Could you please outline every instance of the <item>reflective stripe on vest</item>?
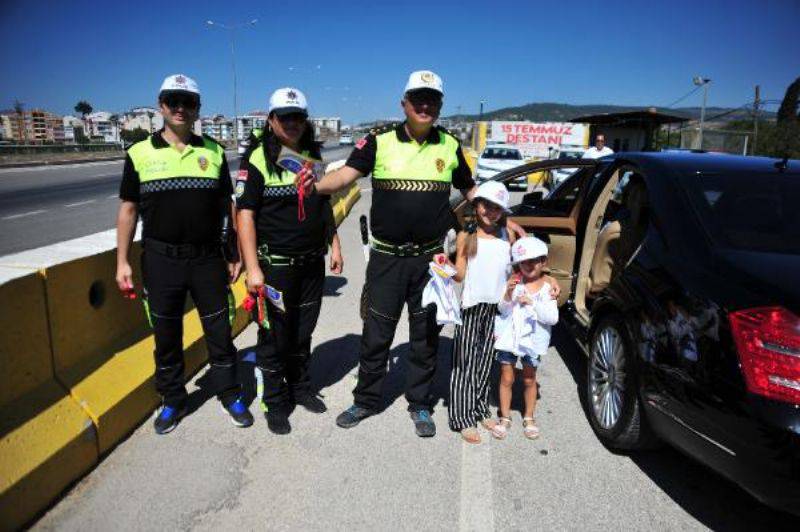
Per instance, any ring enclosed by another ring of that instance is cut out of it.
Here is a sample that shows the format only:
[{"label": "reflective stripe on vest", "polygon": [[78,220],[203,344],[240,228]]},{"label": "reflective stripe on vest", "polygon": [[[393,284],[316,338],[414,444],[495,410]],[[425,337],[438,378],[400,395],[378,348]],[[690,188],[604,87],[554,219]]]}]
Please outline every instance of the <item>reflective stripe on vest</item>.
[{"label": "reflective stripe on vest", "polygon": [[171,146],[160,148],[154,147],[150,137],[133,145],[128,151],[129,155],[138,174],[142,193],[164,191],[164,190],[218,188],[224,152],[222,146],[208,139],[203,139],[204,143],[203,147],[187,144],[182,153]]},{"label": "reflective stripe on vest", "polygon": [[[263,195],[266,197],[275,197],[296,195],[297,191],[295,183],[296,174],[276,166],[276,172],[271,172],[267,163],[263,143],[252,151],[249,157],[249,162],[261,173],[264,178],[264,190]],[[309,151],[303,151],[301,155],[310,156]]]},{"label": "reflective stripe on vest", "polygon": [[424,182],[435,183],[434,188],[441,188],[446,189],[452,181],[452,173],[458,166],[457,152],[459,144],[455,138],[441,131],[437,131],[439,135],[439,144],[424,143],[419,145],[413,138],[410,142],[400,142],[394,129],[376,136],[377,147],[373,174],[373,179],[381,181],[414,181],[420,184],[419,190],[430,188],[423,185]]}]

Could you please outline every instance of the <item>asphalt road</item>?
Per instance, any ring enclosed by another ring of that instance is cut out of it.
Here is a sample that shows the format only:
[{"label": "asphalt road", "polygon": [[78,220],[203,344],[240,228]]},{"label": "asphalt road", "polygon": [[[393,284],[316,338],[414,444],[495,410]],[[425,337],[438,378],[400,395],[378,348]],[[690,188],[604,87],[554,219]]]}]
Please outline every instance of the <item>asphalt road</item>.
[{"label": "asphalt road", "polygon": [[[119,203],[118,194],[123,165],[122,160],[90,163],[10,169],[0,169],[0,256],[35,248],[114,228]],[[323,154],[327,161],[346,157],[351,147],[325,149]],[[238,171],[238,158],[234,152],[227,152],[231,172]]]},{"label": "asphalt road", "polygon": [[[249,429],[233,428],[215,400],[203,393],[201,376],[189,385],[193,411],[171,435],[156,436],[149,418],[32,527],[36,530],[82,531],[103,530],[496,530],[800,530],[800,522],[765,508],[738,488],[695,462],[668,448],[629,456],[609,452],[594,437],[577,395],[585,358],[559,328],[540,371],[542,398],[536,415],[543,434],[535,443],[522,437],[520,411],[514,411],[512,431],[506,441],[494,441],[484,432],[484,444],[471,447],[447,429],[447,398],[452,330],[443,331],[434,393],[438,400],[434,416],[440,432],[434,439],[416,438],[402,394],[408,341],[407,320],[401,319],[391,353],[390,372],[384,391],[384,412],[347,431],[334,426],[335,415],[352,403],[361,328],[357,307],[365,269],[358,233],[358,218],[370,205],[369,183],[364,179],[362,199],[340,229],[345,255],[344,277],[328,276],[322,314],[313,342],[312,381],[330,410],[318,416],[299,409],[292,414],[293,432],[286,437],[269,434],[257,400],[250,405],[257,422]],[[248,402],[253,400],[258,383],[254,371],[255,328],[251,325],[235,340],[241,356],[240,373]]]}]

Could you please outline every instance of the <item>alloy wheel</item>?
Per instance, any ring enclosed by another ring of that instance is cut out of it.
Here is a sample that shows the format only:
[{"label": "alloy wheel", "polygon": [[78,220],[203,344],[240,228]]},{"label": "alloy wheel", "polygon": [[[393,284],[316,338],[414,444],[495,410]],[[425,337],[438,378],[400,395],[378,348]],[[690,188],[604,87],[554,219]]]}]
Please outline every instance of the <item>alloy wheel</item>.
[{"label": "alloy wheel", "polygon": [[614,428],[621,416],[625,390],[625,349],[623,340],[618,331],[612,327],[605,327],[595,337],[591,352],[588,384],[593,415],[598,423],[603,429],[610,430]]}]

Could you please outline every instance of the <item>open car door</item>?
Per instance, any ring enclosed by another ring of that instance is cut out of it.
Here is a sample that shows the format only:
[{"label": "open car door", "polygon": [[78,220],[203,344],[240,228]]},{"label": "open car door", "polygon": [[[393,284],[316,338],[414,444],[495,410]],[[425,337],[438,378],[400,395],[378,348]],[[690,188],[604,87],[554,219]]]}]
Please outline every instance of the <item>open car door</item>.
[{"label": "open car door", "polygon": [[[575,172],[545,196],[540,192],[534,192],[522,195],[511,194],[511,219],[523,227],[529,234],[533,234],[548,243],[549,250],[548,261],[549,274],[559,283],[561,290],[558,305],[563,305],[570,297],[575,261],[577,227],[578,217],[588,184],[599,163],[595,160],[574,160],[570,161],[546,160],[526,164],[498,173],[492,180],[507,183],[521,176],[539,172],[545,172],[557,169],[575,170]],[[474,210],[471,204],[460,196],[451,200],[451,205],[460,225],[464,227],[474,220]]]}]

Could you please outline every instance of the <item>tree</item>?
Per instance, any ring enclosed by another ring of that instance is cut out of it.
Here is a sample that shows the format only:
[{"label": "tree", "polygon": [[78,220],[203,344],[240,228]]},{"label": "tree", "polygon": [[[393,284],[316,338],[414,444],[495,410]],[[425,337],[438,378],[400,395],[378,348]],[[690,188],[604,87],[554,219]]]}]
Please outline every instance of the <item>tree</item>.
[{"label": "tree", "polygon": [[788,87],[785,95],[777,114],[776,131],[776,156],[781,157],[800,158],[800,115],[797,110],[800,104],[800,76]]},{"label": "tree", "polygon": [[[92,113],[93,109],[92,105],[87,101],[81,100],[75,105],[74,109],[76,112],[81,114],[84,124],[84,131],[87,132],[86,126],[87,124],[86,116]],[[89,135],[91,134],[90,132],[91,128],[89,128]]]}]

